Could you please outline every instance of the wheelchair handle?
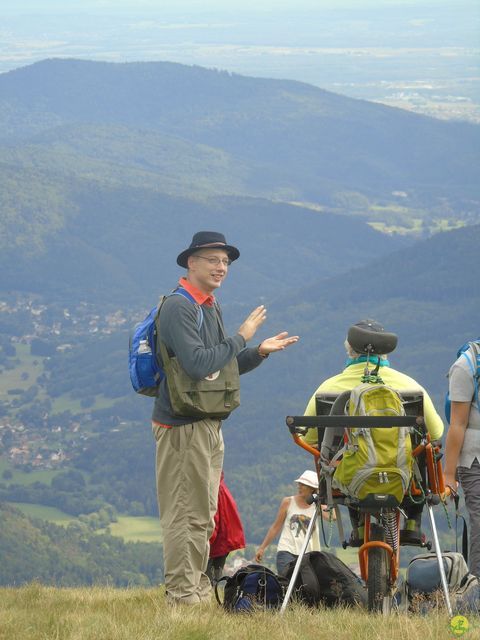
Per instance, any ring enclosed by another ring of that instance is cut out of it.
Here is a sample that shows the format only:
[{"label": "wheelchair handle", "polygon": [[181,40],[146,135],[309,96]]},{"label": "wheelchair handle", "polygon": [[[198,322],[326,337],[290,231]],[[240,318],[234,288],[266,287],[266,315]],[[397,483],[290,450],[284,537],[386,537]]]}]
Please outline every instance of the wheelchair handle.
[{"label": "wheelchair handle", "polygon": [[425,425],[423,416],[349,416],[327,415],[329,416],[286,416],[286,423],[289,429],[292,434],[297,433],[297,427],[304,429],[319,428],[317,427],[328,428],[388,428],[411,427],[421,427]]}]

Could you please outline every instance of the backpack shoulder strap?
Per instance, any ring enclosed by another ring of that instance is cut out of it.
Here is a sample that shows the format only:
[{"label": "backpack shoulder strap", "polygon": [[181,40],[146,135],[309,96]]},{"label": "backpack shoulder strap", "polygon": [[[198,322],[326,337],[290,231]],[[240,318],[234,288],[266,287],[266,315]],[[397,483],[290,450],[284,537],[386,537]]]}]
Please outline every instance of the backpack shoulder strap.
[{"label": "backpack shoulder strap", "polygon": [[214,304],[214,308],[216,313],[217,322],[219,329],[220,333],[220,337],[223,341],[226,338],[225,329],[224,329],[222,312],[221,311],[220,307],[216,300],[215,300]]},{"label": "backpack shoulder strap", "polygon": [[473,402],[475,402],[480,412],[479,388],[480,374],[480,341],[476,340],[468,343],[468,348],[464,350],[461,354],[467,361],[471,371],[474,383],[474,395]]},{"label": "backpack shoulder strap", "polygon": [[476,379],[480,378],[480,340],[475,340],[477,341],[472,342],[472,350],[474,354],[474,359],[476,362],[476,369],[475,376],[478,378]]},{"label": "backpack shoulder strap", "polygon": [[179,287],[173,291],[170,295],[180,295],[188,300],[197,307],[198,311],[197,322],[199,331],[203,322],[203,310],[201,305],[197,303],[191,294],[187,290],[182,287]]}]

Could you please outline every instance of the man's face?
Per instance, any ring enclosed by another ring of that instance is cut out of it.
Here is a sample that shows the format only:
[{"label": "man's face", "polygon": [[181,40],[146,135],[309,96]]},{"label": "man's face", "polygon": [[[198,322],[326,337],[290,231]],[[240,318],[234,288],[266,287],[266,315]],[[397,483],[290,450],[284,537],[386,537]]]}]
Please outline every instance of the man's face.
[{"label": "man's face", "polygon": [[228,268],[230,261],[227,252],[221,249],[203,249],[188,258],[189,276],[190,281],[198,288],[205,292],[211,293],[221,285],[227,274]]}]

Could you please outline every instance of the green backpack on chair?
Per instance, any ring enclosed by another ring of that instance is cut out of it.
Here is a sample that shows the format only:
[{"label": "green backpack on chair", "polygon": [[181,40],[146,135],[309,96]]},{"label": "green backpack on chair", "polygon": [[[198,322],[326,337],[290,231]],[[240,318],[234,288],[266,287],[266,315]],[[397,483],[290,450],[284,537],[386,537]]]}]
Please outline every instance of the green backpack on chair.
[{"label": "green backpack on chair", "polygon": [[[409,426],[398,428],[373,428],[369,429],[355,428],[346,430],[346,443],[341,452],[342,456],[333,476],[332,486],[339,489],[346,495],[362,500],[370,494],[385,494],[394,496],[400,504],[411,480],[413,464],[412,449]],[[383,384],[361,383],[352,390],[345,411],[351,416],[404,416],[405,412],[401,398],[395,390]]]}]

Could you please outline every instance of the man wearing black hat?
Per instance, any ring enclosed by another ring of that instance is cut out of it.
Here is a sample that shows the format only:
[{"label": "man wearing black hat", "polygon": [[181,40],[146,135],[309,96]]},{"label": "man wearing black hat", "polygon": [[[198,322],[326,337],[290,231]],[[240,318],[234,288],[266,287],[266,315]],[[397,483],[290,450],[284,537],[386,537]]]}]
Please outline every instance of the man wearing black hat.
[{"label": "man wearing black hat", "polygon": [[[369,363],[378,367],[381,378],[386,385],[400,392],[405,391],[423,394],[423,404],[425,423],[432,440],[439,440],[443,432],[443,423],[425,389],[412,378],[392,368],[386,355],[369,355]],[[360,383],[365,369],[367,358],[365,354],[354,350],[347,337],[344,344],[347,354],[347,361],[342,372],[324,381],[316,390],[308,402],[304,415],[314,416],[317,414],[316,397],[322,394],[338,394],[346,391],[350,391]],[[397,339],[395,334],[387,333],[382,325],[373,319],[366,319],[360,321],[351,327],[348,333],[364,334],[367,339],[370,333],[373,341],[375,341],[375,335],[381,336],[381,341],[384,345],[385,351],[391,352],[396,347]],[[401,532],[401,542],[406,543],[417,544],[422,539],[421,526],[422,505],[409,505],[405,527]],[[321,445],[322,454],[331,459],[335,452],[330,448],[336,436],[343,436],[343,429],[337,434],[335,429],[329,429]],[[354,512],[351,513],[353,529],[350,545],[359,546],[363,538],[363,528],[360,523],[355,521]],[[317,429],[311,429],[305,438],[306,442],[317,447]]]},{"label": "man wearing black hat", "polygon": [[195,604],[210,598],[211,586],[206,571],[209,553],[208,541],[213,531],[224,449],[221,423],[239,403],[238,376],[255,368],[272,352],[283,350],[298,340],[298,336],[288,336],[286,331],[265,340],[255,347],[246,347],[266,318],[266,308],[262,305],[254,309],[241,325],[234,336],[228,337],[225,333],[220,308],[213,294],[222,285],[231,263],[239,258],[239,249],[227,243],[222,233],[202,231],[195,234],[189,247],[177,256],[178,265],[187,269],[187,276],[180,279],[179,286],[187,295],[169,295],[161,308],[157,325],[157,356],[166,373],[166,378],[160,383],[153,410],[152,425],[156,443],[157,490],[163,536],[165,579],[167,598],[170,603]]}]

